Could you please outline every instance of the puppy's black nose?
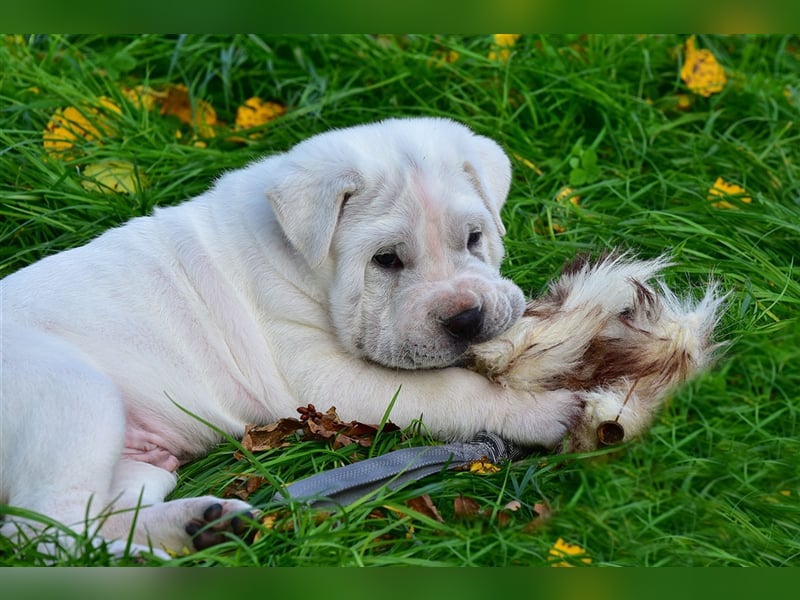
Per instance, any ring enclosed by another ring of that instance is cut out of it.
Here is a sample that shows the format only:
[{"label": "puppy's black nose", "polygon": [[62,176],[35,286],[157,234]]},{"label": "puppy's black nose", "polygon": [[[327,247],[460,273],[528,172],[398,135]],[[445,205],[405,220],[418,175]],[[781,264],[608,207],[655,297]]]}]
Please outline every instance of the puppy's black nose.
[{"label": "puppy's black nose", "polygon": [[446,331],[458,339],[468,341],[474,339],[480,331],[483,324],[484,315],[482,310],[476,307],[464,311],[446,319],[442,323]]}]

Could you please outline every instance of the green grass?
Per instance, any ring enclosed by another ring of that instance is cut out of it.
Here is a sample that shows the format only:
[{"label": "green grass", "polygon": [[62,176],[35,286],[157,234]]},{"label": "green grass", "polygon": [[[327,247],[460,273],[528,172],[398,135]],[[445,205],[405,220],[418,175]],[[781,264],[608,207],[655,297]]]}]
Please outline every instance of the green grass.
[{"label": "green grass", "polygon": [[[506,273],[533,295],[577,252],[627,246],[649,257],[670,249],[677,261],[667,280],[682,293],[696,293],[713,274],[731,294],[718,334],[731,343],[715,368],[677,393],[645,439],[603,456],[536,457],[508,466],[492,477],[448,472],[324,518],[308,510],[276,511],[278,523],[250,548],[232,542],[173,562],[184,565],[547,565],[549,550],[558,538],[583,547],[595,565],[800,565],[800,281],[796,264],[800,250],[800,38],[778,36],[699,37],[698,46],[712,50],[729,75],[725,91],[707,98],[691,95],[688,109],[677,108],[677,95],[688,93],[680,78],[683,36],[522,36],[507,63],[488,60],[491,35],[470,37],[254,37],[8,37],[0,48],[0,276],[49,254],[84,243],[102,231],[160,205],[175,204],[205,189],[216,175],[327,129],[398,115],[451,116],[498,140],[513,158],[515,176],[504,216],[508,227]],[[221,132],[203,148],[192,146],[190,129],[169,117],[137,109],[122,99],[119,85],[178,83],[214,106],[221,121],[233,123],[237,106],[252,95],[285,103],[288,113],[265,128],[263,137],[241,144]],[[175,497],[221,492],[238,475],[255,472],[280,483],[351,461],[353,448],[333,451],[322,443],[309,442],[257,455],[257,462],[233,460],[234,444],[223,444],[204,459],[183,468]],[[114,134],[67,160],[46,155],[41,133],[56,108],[95,101],[100,95],[112,98],[123,108]],[[84,190],[84,166],[102,159],[129,160],[147,183],[134,194],[106,194]],[[718,176],[744,187],[753,202],[729,211],[713,207],[706,194]],[[573,189],[580,199],[577,206],[555,197],[571,181],[572,163],[593,148],[598,169]],[[0,540],[0,565],[39,564],[32,549],[15,550]],[[427,492],[444,520],[440,523],[408,509],[405,501]],[[460,496],[474,499],[486,513],[468,521],[455,516],[453,502]],[[378,452],[424,442],[423,434],[381,436]],[[76,551],[71,564],[115,564],[102,550]],[[529,527],[539,502],[547,502],[554,514],[539,527]],[[271,511],[272,487],[257,489],[251,500]],[[448,49],[459,53],[454,63],[436,61]],[[518,511],[500,514],[511,499],[523,503]],[[335,389],[316,406],[336,404]]]}]

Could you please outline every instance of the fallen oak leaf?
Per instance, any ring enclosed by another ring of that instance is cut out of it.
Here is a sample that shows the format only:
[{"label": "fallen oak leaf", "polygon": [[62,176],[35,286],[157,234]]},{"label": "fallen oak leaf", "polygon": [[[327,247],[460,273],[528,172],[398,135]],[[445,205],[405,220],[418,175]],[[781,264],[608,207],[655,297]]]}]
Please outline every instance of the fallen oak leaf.
[{"label": "fallen oak leaf", "polygon": [[[363,447],[370,447],[376,435],[382,428],[378,425],[365,424],[357,421],[342,422],[333,406],[324,414],[317,411],[313,404],[308,405],[297,409],[301,416],[301,420],[306,427],[309,439],[332,440],[332,446],[336,449],[352,444],[359,445]],[[400,430],[394,423],[386,422],[382,430],[386,432]]]},{"label": "fallen oak leaf", "polygon": [[284,418],[274,423],[266,425],[246,425],[244,434],[241,442],[244,449],[251,452],[255,452],[287,447],[292,444],[285,439],[302,430],[303,424],[296,419],[290,418]]},{"label": "fallen oak leaf", "polygon": [[[328,441],[335,450],[351,444],[369,448],[379,431],[389,432],[398,431],[399,427],[389,421],[382,426],[366,424],[355,421],[346,423],[341,421],[333,406],[325,413],[318,412],[312,403],[297,409],[301,419],[285,418],[267,425],[247,425],[241,442],[244,449],[251,452],[263,451],[288,447],[292,443],[286,439],[296,434],[305,440]],[[238,460],[243,459],[243,454],[238,451],[233,456]]]},{"label": "fallen oak leaf", "polygon": [[303,422],[308,434],[307,439],[328,440],[332,440],[332,445],[335,450],[354,443],[364,447],[369,447],[372,442],[369,438],[348,435],[349,428],[348,424],[342,423],[334,413],[334,415],[326,414],[316,418],[309,419]]}]

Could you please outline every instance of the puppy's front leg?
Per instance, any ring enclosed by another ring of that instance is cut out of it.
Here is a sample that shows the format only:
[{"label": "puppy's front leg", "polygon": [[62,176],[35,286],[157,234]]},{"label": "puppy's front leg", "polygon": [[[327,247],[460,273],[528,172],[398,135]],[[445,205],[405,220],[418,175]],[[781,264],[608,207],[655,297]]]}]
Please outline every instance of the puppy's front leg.
[{"label": "puppy's front leg", "polygon": [[435,436],[445,439],[468,439],[483,429],[497,434],[505,439],[523,446],[552,448],[558,446],[571,427],[580,420],[584,407],[583,400],[574,392],[567,390],[532,392],[503,387],[465,369],[451,368],[440,372],[422,373],[424,380],[439,376],[441,389],[431,394],[427,380],[419,387],[413,379],[404,382],[392,415],[393,419],[408,419],[414,413],[421,414],[423,421]]},{"label": "puppy's front leg", "polygon": [[[490,431],[521,445],[552,448],[559,444],[571,426],[579,421],[583,412],[583,399],[567,389],[534,393],[504,387],[466,369],[455,367],[422,371],[392,370],[364,362],[354,372],[352,361],[346,368],[317,370],[314,375],[307,373],[305,381],[317,381],[305,391],[309,394],[303,400],[319,405],[325,403],[320,399],[329,397],[341,416],[358,415],[359,420],[378,423],[396,391],[397,397],[388,418],[403,428],[419,418],[435,438],[446,440],[464,440],[483,430]],[[331,390],[336,390],[335,397],[331,398]]]}]

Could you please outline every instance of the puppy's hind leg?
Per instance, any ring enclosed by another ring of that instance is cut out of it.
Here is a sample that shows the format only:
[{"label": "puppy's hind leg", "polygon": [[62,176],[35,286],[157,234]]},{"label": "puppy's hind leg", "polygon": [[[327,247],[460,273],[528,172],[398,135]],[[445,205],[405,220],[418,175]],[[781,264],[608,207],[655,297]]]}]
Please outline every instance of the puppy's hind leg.
[{"label": "puppy's hind leg", "polygon": [[[55,542],[39,544],[44,553],[57,553],[59,547],[73,548],[82,535],[93,539],[98,525],[97,517],[108,507],[111,500],[109,493],[113,472],[124,442],[125,420],[123,402],[116,386],[103,374],[94,368],[88,358],[74,346],[59,338],[32,328],[19,326],[7,321],[3,325],[0,347],[2,358],[0,385],[0,452],[3,461],[0,476],[0,501],[13,507],[45,515],[73,530],[77,535],[58,534]],[[48,526],[40,520],[9,515],[2,527],[2,533],[22,543],[39,536]]]},{"label": "puppy's hind leg", "polygon": [[159,548],[175,553],[202,549],[235,537],[247,539],[252,531],[250,525],[254,517],[252,506],[239,500],[225,499],[209,496],[163,501],[165,497],[175,486],[176,478],[174,473],[148,463],[135,460],[123,459],[116,465],[112,493],[115,497],[115,510],[104,521],[101,532],[104,537],[117,540],[121,543],[127,538],[138,546]]}]

